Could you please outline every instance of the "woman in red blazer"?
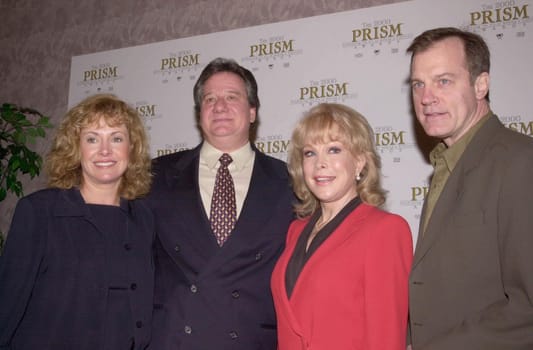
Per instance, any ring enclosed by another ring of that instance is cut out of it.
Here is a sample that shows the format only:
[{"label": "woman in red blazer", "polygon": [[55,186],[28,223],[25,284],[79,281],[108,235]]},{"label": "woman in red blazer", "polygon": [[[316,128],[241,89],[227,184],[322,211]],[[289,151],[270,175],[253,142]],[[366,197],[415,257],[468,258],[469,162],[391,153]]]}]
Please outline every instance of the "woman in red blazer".
[{"label": "woman in red blazer", "polygon": [[317,350],[398,350],[406,348],[408,275],[412,259],[412,238],[408,223],[399,216],[377,209],[386,200],[380,184],[380,160],[375,150],[372,131],[365,118],[351,108],[337,104],[321,104],[311,109],[295,128],[292,136],[288,164],[295,192],[302,201],[294,207],[298,217],[290,226],[285,249],[275,267],[271,282],[278,322],[278,350],[312,349]]}]

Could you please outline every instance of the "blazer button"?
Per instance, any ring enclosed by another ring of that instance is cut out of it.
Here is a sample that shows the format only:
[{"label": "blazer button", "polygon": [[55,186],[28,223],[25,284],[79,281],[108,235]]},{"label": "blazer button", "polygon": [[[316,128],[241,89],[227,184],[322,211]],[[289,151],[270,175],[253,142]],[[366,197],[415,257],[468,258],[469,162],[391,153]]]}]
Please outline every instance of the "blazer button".
[{"label": "blazer button", "polygon": [[239,291],[236,290],[231,293],[231,294],[234,299],[238,299],[240,296],[240,295]]},{"label": "blazer button", "polygon": [[177,244],[174,248],[175,252],[179,252],[180,250],[180,246],[178,245]]},{"label": "blazer button", "polygon": [[232,331],[228,333],[230,334],[229,335],[231,339],[237,339],[238,337],[238,336],[237,332],[233,331]]},{"label": "blazer button", "polygon": [[126,251],[130,251],[131,249],[131,244],[127,243],[125,245],[124,243],[124,248]]},{"label": "blazer button", "polygon": [[137,284],[136,283],[132,283],[130,286],[131,291],[132,290],[136,290],[137,288]]},{"label": "blazer button", "polygon": [[142,328],[143,326],[143,322],[141,321],[137,321],[136,324],[137,329],[138,328]]},{"label": "blazer button", "polygon": [[191,327],[187,325],[187,326],[184,327],[184,331],[186,334],[190,334],[192,333],[192,329]]},{"label": "blazer button", "polygon": [[193,283],[190,287],[190,291],[193,293],[196,293],[198,290],[197,286],[194,284]]},{"label": "blazer button", "polygon": [[255,255],[255,260],[258,261],[262,259],[262,253],[260,252]]}]

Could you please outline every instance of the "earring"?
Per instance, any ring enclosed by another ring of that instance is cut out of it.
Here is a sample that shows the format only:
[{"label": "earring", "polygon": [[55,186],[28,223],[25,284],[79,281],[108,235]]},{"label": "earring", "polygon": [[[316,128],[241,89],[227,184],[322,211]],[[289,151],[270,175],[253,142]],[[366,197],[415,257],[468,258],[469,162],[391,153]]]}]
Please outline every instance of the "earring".
[{"label": "earring", "polygon": [[358,183],[361,179],[360,173],[359,172],[356,176],[356,178],[355,178]]}]

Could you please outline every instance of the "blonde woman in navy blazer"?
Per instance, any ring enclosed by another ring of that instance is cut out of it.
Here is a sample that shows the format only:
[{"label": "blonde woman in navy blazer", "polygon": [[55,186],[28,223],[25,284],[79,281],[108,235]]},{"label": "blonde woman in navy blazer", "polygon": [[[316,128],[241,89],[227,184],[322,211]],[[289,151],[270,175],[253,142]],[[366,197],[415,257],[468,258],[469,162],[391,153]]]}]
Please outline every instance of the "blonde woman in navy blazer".
[{"label": "blonde woman in navy blazer", "polygon": [[152,248],[154,225],[152,214],[142,201],[136,200],[150,189],[150,161],[143,124],[136,111],[112,95],[96,95],[86,99],[69,111],[60,126],[47,161],[50,188],[36,192],[20,200],[15,211],[4,252],[0,259],[0,349],[35,350],[83,350],[108,349],[117,350],[144,349],[150,340],[153,288]]},{"label": "blonde woman in navy blazer", "polygon": [[312,349],[317,350],[341,349],[346,350],[404,350],[406,345],[408,275],[412,259],[412,244],[410,230],[406,221],[399,216],[377,209],[385,200],[379,179],[379,158],[374,148],[372,132],[364,117],[349,107],[337,104],[322,104],[315,107],[298,123],[292,136],[288,164],[295,192],[302,202],[294,207],[300,219],[295,220],[289,228],[286,246],[274,270],[271,282],[278,324],[278,350]]}]

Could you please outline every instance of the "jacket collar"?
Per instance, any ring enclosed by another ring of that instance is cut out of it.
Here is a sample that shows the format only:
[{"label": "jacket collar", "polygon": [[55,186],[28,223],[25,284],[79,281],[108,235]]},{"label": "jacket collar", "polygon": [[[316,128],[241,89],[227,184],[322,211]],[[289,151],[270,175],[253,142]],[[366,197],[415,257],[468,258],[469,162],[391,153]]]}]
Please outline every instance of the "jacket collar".
[{"label": "jacket collar", "polygon": [[[54,204],[53,215],[59,217],[63,216],[72,217],[85,217],[90,218],[91,214],[89,208],[86,204],[78,188],[67,189],[59,190],[58,199]],[[130,215],[134,213],[131,201],[121,198],[120,201],[120,208],[125,211]]]},{"label": "jacket collar", "polygon": [[[504,128],[497,116],[489,112],[488,118],[478,131],[474,136],[461,157],[458,161],[454,170],[450,175],[440,196],[436,203],[431,217],[428,222],[426,230],[424,234],[419,229],[418,240],[416,246],[413,264],[413,268],[418,264],[433,245],[442,235],[440,229],[446,226],[449,208],[453,208],[454,204],[461,200],[465,186],[466,179],[474,169],[476,169],[486,156],[490,156],[490,145],[496,139],[496,134]],[[422,211],[425,212],[425,203]]]}]

